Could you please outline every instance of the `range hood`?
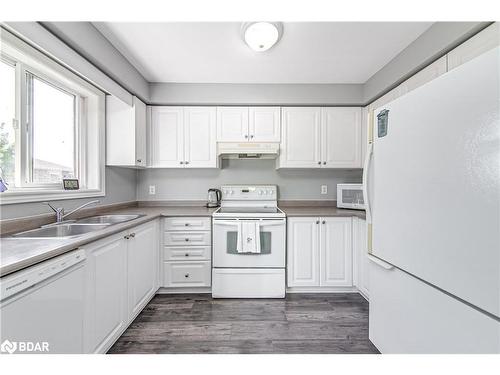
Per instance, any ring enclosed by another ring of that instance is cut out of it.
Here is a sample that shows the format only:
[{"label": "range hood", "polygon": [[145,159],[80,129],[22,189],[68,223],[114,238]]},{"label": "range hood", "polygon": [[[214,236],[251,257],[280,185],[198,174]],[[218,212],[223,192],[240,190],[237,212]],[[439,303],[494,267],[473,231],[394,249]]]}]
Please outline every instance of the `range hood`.
[{"label": "range hood", "polygon": [[236,142],[219,142],[217,148],[218,156],[223,159],[276,159],[279,154],[279,143],[266,142],[260,143],[254,142],[244,142],[240,143]]}]

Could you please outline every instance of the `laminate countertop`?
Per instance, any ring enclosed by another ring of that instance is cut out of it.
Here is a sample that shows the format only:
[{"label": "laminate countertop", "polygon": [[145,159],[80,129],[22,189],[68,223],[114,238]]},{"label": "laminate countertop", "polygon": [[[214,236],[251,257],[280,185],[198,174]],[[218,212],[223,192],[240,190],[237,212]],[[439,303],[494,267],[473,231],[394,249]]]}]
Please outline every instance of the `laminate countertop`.
[{"label": "laminate countertop", "polygon": [[[4,237],[0,238],[0,278],[7,275],[68,252],[86,244],[123,231],[161,217],[187,216],[196,217],[210,217],[217,208],[208,208],[201,206],[149,206],[144,207],[133,207],[116,210],[111,210],[101,214],[143,214],[139,218],[119,224],[111,225],[103,229],[74,238],[58,239],[50,238],[44,239],[36,238],[20,238]],[[284,205],[279,207],[286,213],[287,217],[306,217],[310,216],[329,217],[350,217],[355,216],[365,219],[365,211],[341,209],[331,206],[288,206]]]},{"label": "laminate countertop", "polygon": [[44,239],[36,238],[20,238],[4,237],[0,238],[0,277],[4,276],[73,250],[81,246],[108,236],[115,234],[160,217],[186,216],[197,217],[210,217],[215,209],[198,206],[163,206],[161,207],[133,207],[116,210],[111,210],[104,214],[140,214],[145,215],[136,219],[122,223],[109,226],[103,229],[74,238],[58,239],[50,238]]},{"label": "laminate countertop", "polygon": [[280,205],[279,208],[285,213],[287,217],[354,217],[358,217],[362,219],[366,219],[366,214],[364,210],[355,210],[339,208],[335,206],[292,206]]}]

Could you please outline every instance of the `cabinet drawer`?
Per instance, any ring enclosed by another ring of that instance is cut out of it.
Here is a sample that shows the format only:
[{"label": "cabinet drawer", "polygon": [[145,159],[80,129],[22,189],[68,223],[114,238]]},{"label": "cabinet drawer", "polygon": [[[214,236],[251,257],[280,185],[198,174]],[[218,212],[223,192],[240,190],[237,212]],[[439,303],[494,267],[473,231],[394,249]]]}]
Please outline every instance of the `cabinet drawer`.
[{"label": "cabinet drawer", "polygon": [[165,225],[164,228],[167,231],[184,231],[188,230],[204,231],[210,231],[211,218],[207,217],[176,217],[172,218],[166,218],[164,222]]},{"label": "cabinet drawer", "polygon": [[211,242],[211,232],[203,232],[164,232],[164,245],[167,246],[210,246]]},{"label": "cabinet drawer", "polygon": [[190,262],[164,262],[164,267],[163,271],[164,275],[164,287],[196,287],[211,286],[211,261],[192,261]]},{"label": "cabinet drawer", "polygon": [[180,261],[203,260],[211,260],[211,247],[209,246],[189,247],[191,246],[183,246],[181,247],[164,247],[163,254],[163,259],[166,261]]}]

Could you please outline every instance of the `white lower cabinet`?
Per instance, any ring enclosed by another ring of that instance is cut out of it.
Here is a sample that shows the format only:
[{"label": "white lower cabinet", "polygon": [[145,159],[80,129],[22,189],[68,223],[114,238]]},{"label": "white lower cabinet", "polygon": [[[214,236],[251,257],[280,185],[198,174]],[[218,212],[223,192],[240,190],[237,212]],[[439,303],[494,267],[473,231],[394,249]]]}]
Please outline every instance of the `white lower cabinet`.
[{"label": "white lower cabinet", "polygon": [[86,308],[86,317],[84,335],[85,348],[87,353],[104,353],[120,334],[125,327],[126,321],[126,269],[127,243],[123,235],[119,234],[88,245],[84,248],[87,257]]},{"label": "white lower cabinet", "polygon": [[164,274],[165,286],[172,287],[201,287],[210,286],[211,266],[211,261],[185,261],[181,262],[178,262],[166,262],[164,265]]},{"label": "white lower cabinet", "polygon": [[158,288],[158,279],[156,271],[158,267],[158,248],[157,223],[149,223],[133,229],[129,235],[127,264],[128,292],[128,311],[130,316],[134,317],[141,311],[144,306],[155,293]]},{"label": "white lower cabinet", "polygon": [[107,351],[154,294],[158,287],[158,250],[157,221],[153,221],[84,246],[87,257],[85,319],[85,353],[103,353]]},{"label": "white lower cabinet", "polygon": [[288,219],[287,272],[287,287],[352,287],[352,226],[350,217],[295,217]]},{"label": "white lower cabinet", "polygon": [[163,220],[163,253],[162,271],[163,277],[162,286],[166,288],[188,288],[211,287],[211,244],[212,240],[211,231],[211,219],[208,217],[172,217]]}]

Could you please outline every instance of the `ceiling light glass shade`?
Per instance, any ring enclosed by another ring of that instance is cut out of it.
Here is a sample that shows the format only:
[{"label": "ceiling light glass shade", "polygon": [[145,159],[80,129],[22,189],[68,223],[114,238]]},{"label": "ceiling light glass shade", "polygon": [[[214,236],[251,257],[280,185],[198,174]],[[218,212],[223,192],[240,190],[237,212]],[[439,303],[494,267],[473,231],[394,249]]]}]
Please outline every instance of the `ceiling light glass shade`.
[{"label": "ceiling light glass shade", "polygon": [[243,36],[246,43],[252,50],[260,52],[265,51],[269,49],[277,43],[281,37],[282,33],[282,23],[260,22],[254,22],[252,23],[245,23],[242,28],[243,30]]}]

